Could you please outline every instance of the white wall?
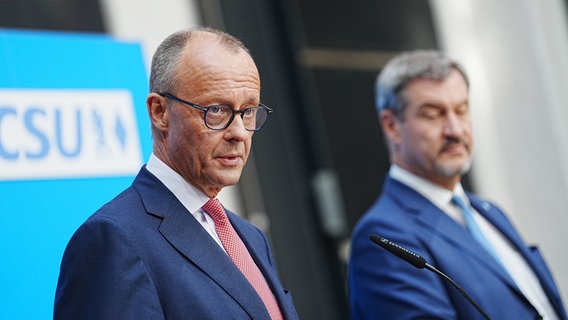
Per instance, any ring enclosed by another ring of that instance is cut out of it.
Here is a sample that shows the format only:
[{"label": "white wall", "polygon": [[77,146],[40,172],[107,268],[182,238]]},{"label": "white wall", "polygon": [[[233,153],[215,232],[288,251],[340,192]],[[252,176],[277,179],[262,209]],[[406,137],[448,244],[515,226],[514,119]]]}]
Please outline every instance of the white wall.
[{"label": "white wall", "polygon": [[145,57],[149,67],[152,55],[155,50],[162,40],[172,33],[179,30],[196,26],[200,23],[199,19],[197,7],[194,0],[162,0],[158,1],[146,0],[101,0],[103,15],[107,27],[110,34],[120,39],[141,42],[143,46]]},{"label": "white wall", "polygon": [[472,175],[474,185],[479,194],[500,204],[508,213],[528,243],[538,245],[549,263],[566,301],[568,297],[568,241],[564,238],[568,225],[567,199],[568,191],[568,70],[568,28],[562,0],[430,0],[441,47],[463,63],[471,78],[471,99],[475,138],[475,157]]}]

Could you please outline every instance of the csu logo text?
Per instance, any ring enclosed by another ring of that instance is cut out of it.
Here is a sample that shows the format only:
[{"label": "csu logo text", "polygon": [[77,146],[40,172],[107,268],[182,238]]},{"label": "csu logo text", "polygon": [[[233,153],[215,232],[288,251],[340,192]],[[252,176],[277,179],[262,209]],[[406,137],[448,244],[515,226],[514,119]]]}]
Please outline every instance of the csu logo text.
[{"label": "csu logo text", "polygon": [[77,90],[41,89],[37,90],[19,89],[0,89],[0,180],[114,176],[136,174],[142,162],[142,158],[132,94],[126,90]]}]

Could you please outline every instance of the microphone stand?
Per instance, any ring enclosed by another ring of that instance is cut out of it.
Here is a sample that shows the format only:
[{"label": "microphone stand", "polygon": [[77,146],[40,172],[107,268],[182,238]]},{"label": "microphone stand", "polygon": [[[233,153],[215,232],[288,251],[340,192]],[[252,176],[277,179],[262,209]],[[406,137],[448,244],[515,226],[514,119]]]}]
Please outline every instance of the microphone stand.
[{"label": "microphone stand", "polygon": [[429,270],[439,275],[446,280],[456,288],[460,294],[466,298],[479,312],[485,319],[490,320],[492,319],[484,312],[484,311],[457,283],[445,274],[437,269],[431,265],[427,263],[425,263],[424,267]]},{"label": "microphone stand", "polygon": [[465,297],[486,320],[492,320],[477,303],[453,280],[448,276],[431,265],[427,263],[425,259],[414,252],[403,247],[391,241],[376,234],[372,234],[368,236],[370,240],[410,264],[419,269],[425,268],[437,274],[446,280],[456,288],[460,294]]}]

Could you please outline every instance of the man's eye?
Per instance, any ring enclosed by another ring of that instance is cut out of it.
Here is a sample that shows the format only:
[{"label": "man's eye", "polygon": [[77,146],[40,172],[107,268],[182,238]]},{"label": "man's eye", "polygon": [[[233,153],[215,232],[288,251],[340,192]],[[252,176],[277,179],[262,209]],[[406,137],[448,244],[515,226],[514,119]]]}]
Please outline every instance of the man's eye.
[{"label": "man's eye", "polygon": [[231,108],[227,106],[220,105],[218,106],[212,106],[208,107],[208,113],[212,115],[216,115],[225,116],[232,113],[232,109]]},{"label": "man's eye", "polygon": [[213,114],[221,112],[221,109],[223,109],[219,106],[212,106],[208,108],[208,112]]},{"label": "man's eye", "polygon": [[463,105],[459,107],[456,111],[456,113],[460,115],[464,115],[468,114],[469,110],[469,106],[467,105]]},{"label": "man's eye", "polygon": [[422,113],[423,117],[430,119],[435,119],[439,117],[440,117],[441,113],[440,111],[436,110],[427,110],[423,112]]},{"label": "man's eye", "polygon": [[254,115],[257,108],[246,108],[244,111],[243,115],[249,117]]},{"label": "man's eye", "polygon": [[435,120],[441,117],[442,116],[444,111],[440,108],[436,106],[427,104],[428,105],[423,105],[419,110],[419,116],[426,119]]}]

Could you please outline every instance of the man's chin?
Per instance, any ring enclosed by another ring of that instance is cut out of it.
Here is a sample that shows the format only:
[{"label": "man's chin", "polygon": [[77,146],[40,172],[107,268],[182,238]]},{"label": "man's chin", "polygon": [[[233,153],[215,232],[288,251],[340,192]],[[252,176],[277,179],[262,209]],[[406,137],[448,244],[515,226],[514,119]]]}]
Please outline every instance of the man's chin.
[{"label": "man's chin", "polygon": [[438,165],[436,168],[436,172],[440,175],[447,177],[451,177],[460,176],[465,174],[470,170],[471,164],[469,161],[468,163],[459,165]]},{"label": "man's chin", "polygon": [[240,179],[242,171],[242,167],[241,169],[237,169],[225,170],[221,171],[218,176],[220,181],[223,186],[231,186],[235,184],[237,184]]}]

